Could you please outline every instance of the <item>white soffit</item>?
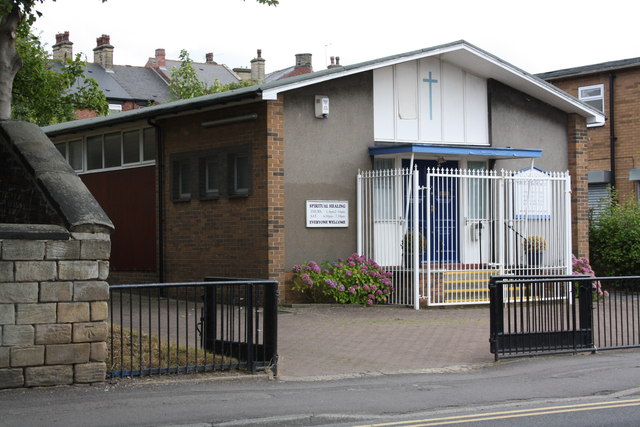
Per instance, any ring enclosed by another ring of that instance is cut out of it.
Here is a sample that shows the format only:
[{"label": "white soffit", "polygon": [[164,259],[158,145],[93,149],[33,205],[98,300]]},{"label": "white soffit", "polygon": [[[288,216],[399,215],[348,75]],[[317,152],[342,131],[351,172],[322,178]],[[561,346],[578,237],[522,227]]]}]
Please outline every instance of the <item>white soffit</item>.
[{"label": "white soffit", "polygon": [[375,69],[432,56],[439,56],[441,60],[445,61],[468,71],[480,77],[494,79],[534,97],[567,113],[575,113],[587,118],[587,124],[604,123],[605,119],[604,114],[590,107],[552,85],[541,80],[483,51],[465,43],[461,43],[444,47],[402,56],[392,57],[385,60],[367,62],[351,67],[347,66],[343,71],[319,76],[263,90],[262,99],[269,100],[276,100],[279,93]]}]

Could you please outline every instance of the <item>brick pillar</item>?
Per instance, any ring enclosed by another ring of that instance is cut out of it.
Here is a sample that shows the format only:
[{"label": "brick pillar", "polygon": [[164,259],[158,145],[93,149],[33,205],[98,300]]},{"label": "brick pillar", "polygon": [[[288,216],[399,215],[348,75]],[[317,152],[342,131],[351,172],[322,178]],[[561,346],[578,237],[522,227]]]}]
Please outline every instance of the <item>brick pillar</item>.
[{"label": "brick pillar", "polygon": [[284,273],[285,257],[285,222],[284,215],[285,203],[284,180],[284,104],[282,95],[279,95],[277,100],[267,102],[267,195],[268,235],[268,269],[269,279],[279,281],[279,288],[281,295],[284,295],[284,289],[285,277]]},{"label": "brick pillar", "polygon": [[572,251],[578,257],[589,257],[589,244],[588,231],[589,227],[588,208],[588,143],[586,119],[576,114],[569,114],[567,122],[568,150],[568,166],[571,177],[571,188],[572,192],[571,197],[572,221]]}]

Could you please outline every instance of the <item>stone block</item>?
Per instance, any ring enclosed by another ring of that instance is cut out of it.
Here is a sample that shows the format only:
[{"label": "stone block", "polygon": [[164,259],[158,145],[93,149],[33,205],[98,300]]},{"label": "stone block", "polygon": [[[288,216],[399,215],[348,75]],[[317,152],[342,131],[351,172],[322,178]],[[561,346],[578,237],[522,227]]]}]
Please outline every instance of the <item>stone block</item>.
[{"label": "stone block", "polygon": [[[0,347],[0,368],[5,368],[10,366],[10,352],[11,348],[9,347]],[[1,383],[2,385],[1,381],[0,379],[0,385]],[[0,386],[2,389],[1,384]]]},{"label": "stone block", "polygon": [[55,261],[15,261],[15,280],[19,282],[38,281],[53,281],[57,279],[57,267]]},{"label": "stone block", "polygon": [[52,323],[56,323],[56,303],[41,303],[39,304],[18,304],[16,312],[16,324],[33,324]]},{"label": "stone block", "polygon": [[35,337],[34,328],[32,325],[5,325],[3,328],[2,345],[9,346],[33,346]]},{"label": "stone block", "polygon": [[29,282],[27,283],[0,283],[0,303],[34,303],[38,302],[38,284],[34,282]]},{"label": "stone block", "polygon": [[74,366],[75,374],[75,383],[90,383],[101,382],[105,380],[106,374],[106,364],[103,362],[97,362],[99,363],[94,363],[78,364]]},{"label": "stone block", "polygon": [[35,344],[45,345],[54,344],[62,344],[71,343],[72,333],[72,324],[42,324],[40,325],[36,325],[35,330]]},{"label": "stone block", "polygon": [[48,365],[70,364],[81,363],[88,363],[90,354],[90,343],[78,343],[76,344],[64,344],[48,345],[47,347],[45,363]]},{"label": "stone block", "polygon": [[109,286],[107,282],[103,281],[88,281],[86,282],[76,282],[74,285],[74,301],[105,301],[109,300]]},{"label": "stone block", "polygon": [[109,307],[107,301],[100,301],[96,302],[91,302],[91,321],[102,321],[107,320],[109,313]]},{"label": "stone block", "polygon": [[73,342],[93,342],[106,341],[108,333],[107,322],[88,322],[86,323],[73,323]]},{"label": "stone block", "polygon": [[7,260],[40,260],[44,259],[45,249],[45,242],[37,240],[4,240],[2,247],[2,259]]},{"label": "stone block", "polygon": [[15,324],[15,308],[14,304],[0,304],[0,325]]},{"label": "stone block", "polygon": [[48,302],[71,301],[73,298],[73,282],[44,282],[40,284],[39,302]]},{"label": "stone block", "polygon": [[37,346],[33,347],[11,347],[11,367],[39,366],[44,364],[45,346]]},{"label": "stone block", "polygon": [[90,306],[88,302],[76,302],[72,303],[59,303],[57,313],[57,322],[62,323],[71,322],[69,323],[78,322],[86,322],[90,321]]},{"label": "stone block", "polygon": [[81,242],[81,254],[80,259],[87,260],[108,260],[110,256],[111,248],[111,244],[110,240],[85,240]]},{"label": "stone block", "polygon": [[108,355],[108,347],[106,342],[95,342],[91,344],[90,357],[90,361],[95,362],[106,362]]},{"label": "stone block", "polygon": [[25,378],[24,385],[28,387],[43,386],[66,385],[72,384],[74,374],[73,366],[69,365],[63,366],[48,366],[30,367],[25,369]]},{"label": "stone block", "polygon": [[14,263],[12,262],[6,262],[0,261],[0,283],[5,282],[11,282],[15,281],[14,274]]},{"label": "stone block", "polygon": [[98,262],[99,266],[99,280],[107,280],[107,279],[109,275],[109,271],[110,265],[108,261],[100,261]]},{"label": "stone block", "polygon": [[0,369],[0,389],[12,388],[23,387],[24,383],[23,369]]},{"label": "stone block", "polygon": [[99,274],[98,265],[98,261],[59,261],[59,276],[60,280],[86,280],[97,279]]},{"label": "stone block", "polygon": [[46,244],[45,259],[58,260],[76,260],[80,258],[80,242],[76,240],[57,240],[55,241],[47,241]]}]

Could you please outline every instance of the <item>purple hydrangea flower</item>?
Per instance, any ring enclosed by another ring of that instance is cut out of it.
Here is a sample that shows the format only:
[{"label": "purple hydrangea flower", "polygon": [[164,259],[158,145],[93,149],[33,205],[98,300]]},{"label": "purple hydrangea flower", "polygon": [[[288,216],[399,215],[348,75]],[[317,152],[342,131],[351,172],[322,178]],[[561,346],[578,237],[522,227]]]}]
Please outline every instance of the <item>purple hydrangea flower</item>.
[{"label": "purple hydrangea flower", "polygon": [[338,290],[342,292],[342,291],[346,290],[345,289],[344,285],[339,285],[338,288]]}]

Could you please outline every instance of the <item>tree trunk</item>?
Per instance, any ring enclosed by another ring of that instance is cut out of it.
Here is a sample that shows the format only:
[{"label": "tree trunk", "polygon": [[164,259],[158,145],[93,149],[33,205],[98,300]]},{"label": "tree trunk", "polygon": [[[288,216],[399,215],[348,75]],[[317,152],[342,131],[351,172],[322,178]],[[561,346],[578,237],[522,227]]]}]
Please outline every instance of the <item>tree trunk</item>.
[{"label": "tree trunk", "polygon": [[21,15],[18,6],[14,4],[11,12],[0,19],[0,120],[7,120],[11,118],[11,110],[12,90],[14,78],[17,73],[22,67],[22,61],[15,48],[17,29],[21,19]]}]

